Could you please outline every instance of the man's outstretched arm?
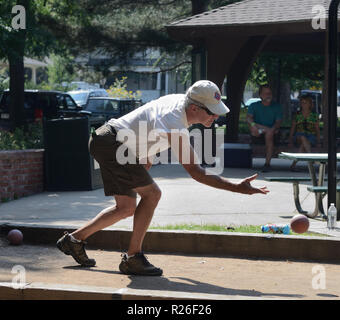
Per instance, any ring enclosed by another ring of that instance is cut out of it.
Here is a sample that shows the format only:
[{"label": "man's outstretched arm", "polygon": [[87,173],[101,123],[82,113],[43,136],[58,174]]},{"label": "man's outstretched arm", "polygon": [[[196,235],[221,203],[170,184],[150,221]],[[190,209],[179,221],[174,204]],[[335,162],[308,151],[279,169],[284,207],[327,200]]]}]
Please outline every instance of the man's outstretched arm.
[{"label": "man's outstretched arm", "polygon": [[[260,193],[265,194],[269,192],[266,186],[258,188],[252,186],[251,182],[257,178],[257,174],[246,178],[237,183],[234,183],[225,178],[221,176],[217,175],[206,174],[205,169],[200,166],[198,162],[198,158],[193,148],[190,144],[189,140],[180,136],[179,138],[178,159],[179,161],[192,178],[199,182],[212,187],[216,188],[244,194],[253,194]],[[189,155],[184,153],[189,152]]]}]

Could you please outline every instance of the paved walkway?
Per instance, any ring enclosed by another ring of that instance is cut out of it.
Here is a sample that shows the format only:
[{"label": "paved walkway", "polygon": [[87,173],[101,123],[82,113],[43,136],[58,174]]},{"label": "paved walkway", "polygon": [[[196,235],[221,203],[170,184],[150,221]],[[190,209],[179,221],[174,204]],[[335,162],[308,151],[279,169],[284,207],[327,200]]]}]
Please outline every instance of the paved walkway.
[{"label": "paved walkway", "polygon": [[[266,185],[270,191],[267,195],[260,194],[249,196],[216,189],[201,184],[192,179],[180,165],[158,165],[151,168],[151,174],[162,190],[162,196],[153,218],[151,226],[155,227],[164,225],[189,223],[198,224],[222,224],[227,226],[248,225],[260,225],[270,223],[289,223],[290,219],[297,213],[293,199],[293,189],[291,183],[269,182],[264,180],[264,176],[308,175],[307,163],[298,163],[301,172],[293,173],[289,171],[290,161],[279,159],[273,159],[272,163],[273,171],[269,173],[262,173],[258,170],[262,167],[264,160],[255,158],[253,162],[253,169],[225,168],[222,175],[234,182],[258,172],[259,176],[254,183],[255,187]],[[104,196],[103,188],[91,191],[73,192],[46,192],[6,203],[0,203],[0,223],[13,223],[40,224],[77,227],[82,225],[103,209],[115,203],[113,198]],[[340,236],[340,224],[335,231],[329,231],[326,226],[326,222],[319,218],[310,220],[310,231]],[[307,183],[301,183],[300,198],[304,208],[312,210],[314,203],[314,195],[307,191]],[[128,218],[111,227],[132,228],[132,218]],[[323,201],[326,208],[327,197]]]}]

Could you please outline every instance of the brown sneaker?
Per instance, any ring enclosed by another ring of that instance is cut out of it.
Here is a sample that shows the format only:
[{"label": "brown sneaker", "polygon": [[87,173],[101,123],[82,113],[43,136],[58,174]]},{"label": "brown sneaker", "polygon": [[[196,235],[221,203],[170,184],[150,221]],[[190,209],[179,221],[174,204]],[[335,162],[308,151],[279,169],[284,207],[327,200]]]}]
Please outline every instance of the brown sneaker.
[{"label": "brown sneaker", "polygon": [[95,266],[96,262],[94,259],[89,259],[85,251],[84,247],[86,243],[85,241],[82,241],[78,243],[71,241],[70,234],[66,231],[65,230],[64,235],[64,236],[59,239],[56,244],[59,250],[60,250],[67,255],[71,255],[75,260],[78,263],[82,266],[87,267],[91,267]]},{"label": "brown sneaker", "polygon": [[125,274],[130,275],[136,275],[157,276],[161,276],[163,272],[162,269],[158,268],[154,266],[150,263],[149,262],[142,252],[136,254],[128,259],[126,254],[122,254],[122,260],[119,266],[120,271]]}]

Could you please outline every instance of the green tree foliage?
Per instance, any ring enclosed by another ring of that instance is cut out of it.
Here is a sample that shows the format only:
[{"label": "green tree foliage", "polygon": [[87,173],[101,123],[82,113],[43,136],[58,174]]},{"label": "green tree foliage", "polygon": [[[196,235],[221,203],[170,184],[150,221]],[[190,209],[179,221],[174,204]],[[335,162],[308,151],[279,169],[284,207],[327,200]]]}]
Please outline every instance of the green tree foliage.
[{"label": "green tree foliage", "polygon": [[[15,0],[0,0],[0,58],[8,58],[9,55],[15,55],[19,54],[17,50],[20,47],[24,46],[24,54],[28,56],[39,57],[45,57],[53,48],[53,51],[59,51],[63,52],[63,48],[55,47],[56,39],[53,33],[41,23],[41,17],[47,14],[44,0],[23,0],[19,1]],[[26,29],[19,29],[17,30],[12,28],[12,21],[15,16],[12,12],[12,8],[19,3],[24,6],[26,13]]]},{"label": "green tree foliage", "polygon": [[[192,15],[193,8],[198,6],[199,10],[204,11],[235,2],[237,0],[142,0],[136,1],[126,0],[0,0],[0,58],[8,59],[10,66],[10,71],[11,111],[12,116],[20,124],[20,115],[23,109],[23,92],[24,88],[23,65],[23,56],[41,58],[52,53],[60,55],[67,53],[76,56],[82,53],[97,52],[104,52],[113,58],[114,64],[118,61],[123,64],[135,53],[150,47],[158,48],[162,52],[175,54],[177,58],[171,61],[166,58],[159,60],[159,65],[168,68],[170,63],[174,65],[190,65],[190,48],[185,44],[179,43],[170,38],[166,31],[165,26],[172,22]],[[15,4],[22,4],[26,10],[26,30],[15,30],[10,26],[13,18],[12,9]]]},{"label": "green tree foliage", "polygon": [[[44,11],[45,1],[41,0],[0,0],[0,55],[0,59],[4,59],[8,60],[9,66],[10,82],[9,86],[11,99],[10,111],[11,117],[15,123],[15,127],[22,124],[22,118],[24,102],[24,64],[23,62],[24,56],[37,57],[43,57],[56,48],[54,35],[40,23],[39,15]],[[20,28],[17,28],[13,25],[17,12],[12,14],[12,10],[15,5],[20,5],[25,9],[19,13],[24,16],[20,18]]]},{"label": "green tree foliage", "polygon": [[275,54],[265,53],[260,55],[256,62],[255,62],[250,76],[250,80],[258,85],[266,83],[272,83],[277,76],[278,68],[280,68],[281,80],[283,82],[288,82],[292,90],[295,91],[312,87],[321,88],[321,85],[324,78],[324,57],[319,55],[286,54],[281,54],[277,53]]},{"label": "green tree foliage", "polygon": [[[103,52],[115,59],[115,63],[119,62],[123,65],[136,53],[151,47],[157,48],[166,53],[163,60],[159,61],[160,65],[169,66],[169,63],[176,64],[186,63],[191,49],[187,45],[174,40],[167,34],[165,26],[177,20],[191,16],[194,4],[199,3],[206,11],[224,5],[239,1],[239,0],[143,0],[136,1],[128,0],[85,0],[69,1],[73,6],[67,5],[62,1],[46,0],[46,10],[50,13],[40,16],[41,23],[47,28],[65,45],[70,49],[71,54],[87,53],[95,49],[98,53]],[[177,56],[176,60],[169,61],[168,54]],[[68,17],[65,22],[65,16]]]},{"label": "green tree foliage", "polygon": [[9,78],[8,73],[5,68],[1,68],[0,66],[0,96],[2,91],[8,88],[9,86]]},{"label": "green tree foliage", "polygon": [[74,80],[76,76],[75,73],[75,69],[73,61],[74,58],[70,55],[62,56],[56,55],[54,54],[50,56],[52,62],[53,63],[48,66],[48,75],[49,83],[52,84],[60,84],[63,82],[70,82]]}]

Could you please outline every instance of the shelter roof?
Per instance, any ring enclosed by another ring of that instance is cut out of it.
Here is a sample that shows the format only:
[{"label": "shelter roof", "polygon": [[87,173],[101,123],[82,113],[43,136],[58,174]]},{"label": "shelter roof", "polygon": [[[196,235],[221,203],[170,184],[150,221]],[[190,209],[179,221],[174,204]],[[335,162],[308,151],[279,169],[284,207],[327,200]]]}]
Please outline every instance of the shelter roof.
[{"label": "shelter roof", "polygon": [[215,26],[255,25],[258,24],[271,24],[288,23],[305,21],[309,22],[319,14],[320,12],[316,6],[320,6],[324,8],[325,17],[328,17],[328,10],[331,0],[246,0],[225,6],[180,20],[174,22],[168,25],[172,27]]},{"label": "shelter roof", "polygon": [[269,39],[262,51],[273,51],[303,53],[324,54],[325,48],[326,20],[328,20],[328,9],[332,0],[245,0],[239,2],[176,21],[166,26],[169,34],[174,39],[195,45],[202,45],[202,43],[209,41],[233,41],[233,39],[243,37],[247,38],[256,36],[267,37]]}]

